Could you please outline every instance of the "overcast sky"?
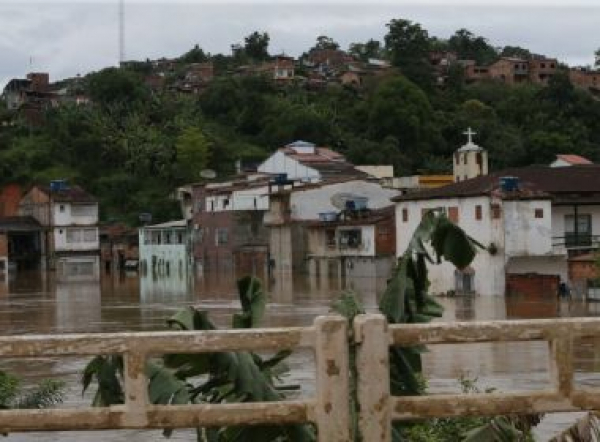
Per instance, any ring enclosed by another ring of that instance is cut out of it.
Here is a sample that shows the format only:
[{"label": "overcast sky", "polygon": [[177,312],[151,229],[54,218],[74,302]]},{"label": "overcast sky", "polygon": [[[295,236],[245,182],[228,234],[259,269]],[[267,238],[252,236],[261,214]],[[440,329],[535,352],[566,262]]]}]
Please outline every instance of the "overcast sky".
[{"label": "overcast sky", "polygon": [[[534,52],[556,57],[572,65],[593,64],[593,51],[600,46],[600,2],[596,0],[508,0],[491,2],[470,0],[445,0],[349,2],[338,0],[313,0],[305,2],[281,0],[275,2],[240,0],[234,3],[223,1],[194,1],[184,2],[125,0],[125,59],[140,59],[179,56],[197,43],[208,53],[229,52],[231,43],[242,42],[244,37],[254,30],[267,31],[271,37],[270,52],[298,55],[314,44],[316,36],[324,34],[334,38],[345,49],[351,42],[382,38],[386,31],[385,25],[393,18],[404,18],[418,22],[432,35],[447,38],[456,30],[463,27],[487,38],[495,46],[520,45]],[[48,71],[52,81],[117,64],[119,54],[118,39],[118,0],[63,2],[52,1],[0,0],[0,88],[12,77],[24,77],[28,71]]]}]

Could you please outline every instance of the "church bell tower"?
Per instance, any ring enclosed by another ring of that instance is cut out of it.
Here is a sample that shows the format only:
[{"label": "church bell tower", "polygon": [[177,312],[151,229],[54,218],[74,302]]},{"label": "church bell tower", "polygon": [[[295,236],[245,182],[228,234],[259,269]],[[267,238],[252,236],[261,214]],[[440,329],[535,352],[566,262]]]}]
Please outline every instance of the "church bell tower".
[{"label": "church bell tower", "polygon": [[467,143],[460,148],[454,153],[453,168],[454,182],[464,181],[469,179],[488,174],[488,156],[487,151],[473,142],[473,135],[477,135],[470,128],[464,133],[467,137]]}]

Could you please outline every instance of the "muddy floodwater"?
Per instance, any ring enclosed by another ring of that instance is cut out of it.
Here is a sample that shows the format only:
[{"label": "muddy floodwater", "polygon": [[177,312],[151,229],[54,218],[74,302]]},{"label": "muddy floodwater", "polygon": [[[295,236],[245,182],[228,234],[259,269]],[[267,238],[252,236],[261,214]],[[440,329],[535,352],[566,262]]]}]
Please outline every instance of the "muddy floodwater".
[{"label": "muddy floodwater", "polygon": [[[165,330],[166,320],[180,308],[192,305],[208,311],[214,322],[223,327],[229,326],[231,314],[239,309],[235,288],[235,278],[230,275],[211,275],[193,278],[184,274],[176,274],[168,278],[134,274],[105,275],[99,283],[57,283],[50,275],[38,273],[12,275],[8,281],[0,278],[0,333],[5,335],[86,332],[101,332]],[[549,385],[547,344],[540,342],[450,345],[433,345],[423,359],[430,393],[459,391],[458,377],[477,377],[481,389],[492,387],[502,392],[523,389],[543,389]],[[343,280],[335,277],[313,280],[300,276],[273,278],[266,283],[269,299],[264,326],[298,326],[311,324],[315,317],[327,313],[332,302],[341,291],[351,289],[359,293],[368,310],[375,310],[378,295],[385,286],[385,280],[374,278],[358,278]],[[548,318],[563,316],[600,316],[600,305],[575,301],[558,303],[550,293],[546,300],[508,299],[501,297],[473,297],[439,298],[445,309],[443,321],[464,321],[494,319]],[[75,407],[90,403],[91,395],[81,395],[80,376],[86,358],[42,358],[27,360],[0,360],[0,368],[18,374],[26,385],[45,378],[56,378],[67,382],[67,397],[63,407]],[[81,442],[114,441],[143,442],[165,440],[160,431],[107,431],[12,434],[5,440],[22,442],[45,441],[77,441]],[[577,343],[575,353],[576,383],[600,386],[600,339]],[[290,360],[291,373],[288,382],[302,386],[301,395],[310,396],[314,390],[314,371],[311,354],[305,351],[295,353]],[[545,440],[574,420],[577,414],[554,414],[546,417],[536,433],[539,440]],[[176,441],[195,440],[191,431],[179,430],[170,439]]]}]

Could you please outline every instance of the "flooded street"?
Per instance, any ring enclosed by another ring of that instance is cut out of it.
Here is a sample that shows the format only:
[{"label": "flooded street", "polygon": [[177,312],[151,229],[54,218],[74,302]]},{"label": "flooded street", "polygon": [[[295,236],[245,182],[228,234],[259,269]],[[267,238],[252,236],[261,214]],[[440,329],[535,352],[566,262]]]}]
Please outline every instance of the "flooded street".
[{"label": "flooded street", "polygon": [[[238,310],[235,279],[228,275],[211,275],[193,280],[185,275],[174,275],[170,278],[132,275],[105,276],[100,283],[57,283],[43,273],[19,274],[8,282],[0,280],[0,332],[4,334],[27,334],[164,330],[168,318],[182,307],[193,305],[209,312],[212,320],[221,327],[228,327],[232,313]],[[425,372],[431,393],[456,391],[460,388],[457,380],[462,376],[477,377],[480,388],[494,387],[501,391],[544,388],[548,386],[548,346],[541,342],[494,344],[436,345],[424,357]],[[310,280],[303,276],[272,279],[268,284],[269,301],[264,326],[298,326],[311,324],[315,316],[328,313],[332,302],[341,291],[351,288],[359,293],[367,309],[374,311],[378,294],[385,288],[385,279],[359,278],[352,281],[342,281],[337,278],[322,280]],[[557,304],[553,298],[544,302],[498,297],[440,298],[445,308],[443,321],[459,321],[567,316],[594,316],[600,314],[600,305],[575,302]],[[89,394],[82,398],[79,378],[86,359],[47,359],[1,361],[2,368],[23,378],[26,383],[50,377],[66,381],[68,393],[65,408],[91,403]],[[119,441],[140,442],[164,440],[160,431],[111,431],[107,432],[77,432],[14,434],[8,437],[7,441]],[[576,346],[576,362],[577,382],[592,385],[600,384],[594,372],[600,369],[600,352],[596,341],[585,341]],[[302,385],[302,395],[310,396],[314,388],[314,373],[309,352],[296,352],[289,363],[292,370],[290,382]],[[572,420],[574,416],[558,414],[547,417],[537,433],[542,441]],[[175,431],[172,440],[196,440],[190,431]]]}]

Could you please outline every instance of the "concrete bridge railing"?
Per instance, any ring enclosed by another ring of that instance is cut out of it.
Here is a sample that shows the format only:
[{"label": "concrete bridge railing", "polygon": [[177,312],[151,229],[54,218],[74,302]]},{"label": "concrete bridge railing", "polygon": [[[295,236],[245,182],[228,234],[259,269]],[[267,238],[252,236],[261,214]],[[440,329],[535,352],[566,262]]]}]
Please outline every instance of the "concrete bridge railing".
[{"label": "concrete bridge railing", "polygon": [[[0,357],[45,357],[123,354],[125,362],[125,401],[123,405],[101,408],[25,410],[0,410],[0,429],[4,432],[79,430],[174,428],[231,425],[315,423],[321,442],[351,441],[349,361],[347,320],[334,316],[318,317],[311,327],[195,332],[161,332],[27,336],[0,336]],[[388,325],[382,315],[359,315],[353,324],[358,374],[359,428],[364,441],[381,442],[391,441],[391,421],[455,416],[572,411],[600,409],[600,389],[575,389],[573,382],[573,339],[600,335],[600,318],[452,323],[437,323],[414,325]],[[169,406],[149,404],[144,366],[147,358],[168,353],[192,353],[246,350],[274,350],[307,348],[314,349],[316,370],[316,392],[313,398],[281,402]],[[534,390],[511,393],[461,394],[408,397],[394,397],[389,394],[389,346],[510,341],[547,341],[548,345],[552,388],[546,391]]]}]

